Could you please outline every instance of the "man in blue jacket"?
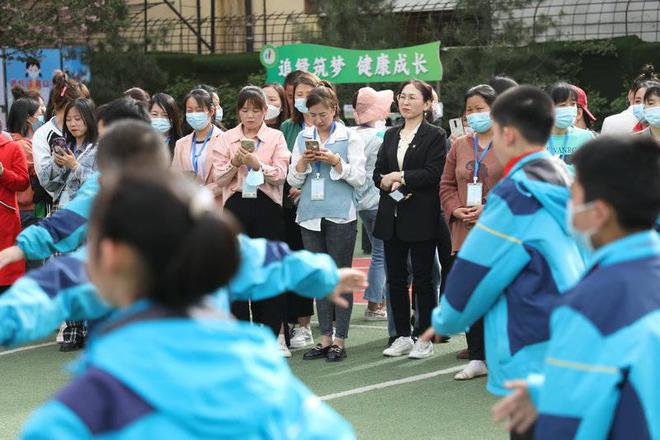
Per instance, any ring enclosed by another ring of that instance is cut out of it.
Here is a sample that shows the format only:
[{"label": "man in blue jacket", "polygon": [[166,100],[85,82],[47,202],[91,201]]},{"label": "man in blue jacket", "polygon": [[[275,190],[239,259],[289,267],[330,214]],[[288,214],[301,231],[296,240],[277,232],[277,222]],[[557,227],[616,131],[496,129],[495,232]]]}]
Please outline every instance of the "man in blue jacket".
[{"label": "man in blue jacket", "polygon": [[529,375],[527,379],[512,382],[507,385],[516,391],[495,406],[492,412],[497,420],[510,418],[509,429],[524,431],[536,421],[536,439],[660,439],[660,375],[657,370],[660,359],[660,238],[653,228],[660,209],[660,148],[649,138],[611,138],[603,137],[589,143],[573,157],[577,172],[573,190],[572,213],[567,219],[579,242],[596,249],[590,258],[586,274],[575,288],[564,296],[551,317],[551,338],[542,375]]},{"label": "man in blue jacket", "polygon": [[433,313],[433,329],[440,334],[462,333],[479,318],[485,316],[486,359],[489,369],[488,390],[497,395],[509,394],[503,383],[508,380],[541,371],[549,337],[548,324],[550,313],[559,297],[576,283],[584,267],[581,255],[565,224],[566,206],[569,199],[569,177],[564,164],[546,151],[545,146],[553,124],[554,107],[550,96],[533,86],[518,86],[500,95],[492,108],[494,135],[493,142],[494,152],[501,163],[506,166],[503,178],[491,192],[484,212],[465,242],[455,261],[440,305]]}]

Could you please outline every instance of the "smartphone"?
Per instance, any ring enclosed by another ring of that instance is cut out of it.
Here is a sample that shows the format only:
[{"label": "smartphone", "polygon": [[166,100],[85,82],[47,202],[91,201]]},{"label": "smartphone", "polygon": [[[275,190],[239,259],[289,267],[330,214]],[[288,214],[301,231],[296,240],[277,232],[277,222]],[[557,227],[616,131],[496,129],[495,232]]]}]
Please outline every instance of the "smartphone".
[{"label": "smartphone", "polygon": [[460,137],[465,135],[465,131],[462,120],[461,118],[455,118],[449,120],[449,124],[452,136],[453,135],[455,135]]},{"label": "smartphone", "polygon": [[320,150],[320,145],[318,141],[316,140],[306,140],[305,142],[305,146],[307,150],[311,150],[316,151]]},{"label": "smartphone", "polygon": [[255,148],[255,144],[254,140],[250,139],[244,139],[240,141],[241,143],[241,147],[251,153],[254,152]]},{"label": "smartphone", "polygon": [[58,155],[63,156],[65,153],[63,148],[59,146],[55,146],[54,149],[55,153]]}]

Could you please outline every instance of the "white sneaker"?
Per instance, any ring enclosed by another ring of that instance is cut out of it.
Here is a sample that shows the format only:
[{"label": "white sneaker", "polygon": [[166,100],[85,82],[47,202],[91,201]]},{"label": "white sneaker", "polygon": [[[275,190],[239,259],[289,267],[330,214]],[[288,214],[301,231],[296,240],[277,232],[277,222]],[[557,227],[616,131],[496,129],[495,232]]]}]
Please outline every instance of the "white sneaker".
[{"label": "white sneaker", "polygon": [[290,343],[290,347],[293,349],[303,348],[314,344],[314,342],[311,329],[304,327],[295,327],[292,332]]},{"label": "white sneaker", "polygon": [[286,344],[285,340],[284,335],[280,334],[278,337],[278,341],[280,346],[282,356],[286,358],[290,358],[292,355]]},{"label": "white sneaker", "polygon": [[464,369],[456,374],[454,378],[456,380],[462,381],[463,380],[469,380],[478,377],[484,376],[488,374],[488,370],[486,365],[484,361],[476,360],[471,360],[468,364]]},{"label": "white sneaker", "polygon": [[386,356],[393,357],[402,356],[410,353],[413,348],[413,340],[409,337],[398,337],[392,344],[391,346],[383,351],[383,355]]},{"label": "white sneaker", "polygon": [[433,345],[431,341],[424,342],[418,340],[414,345],[408,357],[411,359],[422,359],[430,357],[434,354],[434,350]]},{"label": "white sneaker", "polygon": [[388,317],[387,314],[386,309],[382,308],[383,309],[372,310],[374,311],[367,309],[365,311],[365,320],[373,322],[378,321],[387,321]]}]

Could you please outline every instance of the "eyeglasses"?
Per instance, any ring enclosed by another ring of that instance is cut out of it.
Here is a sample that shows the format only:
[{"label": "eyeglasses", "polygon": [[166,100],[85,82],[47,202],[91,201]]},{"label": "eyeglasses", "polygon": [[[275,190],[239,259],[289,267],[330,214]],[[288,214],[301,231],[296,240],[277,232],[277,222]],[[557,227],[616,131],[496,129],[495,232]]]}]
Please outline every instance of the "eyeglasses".
[{"label": "eyeglasses", "polygon": [[412,95],[401,94],[397,95],[397,100],[401,102],[405,102],[406,101],[411,102],[415,102],[419,100],[419,97],[416,95]]}]

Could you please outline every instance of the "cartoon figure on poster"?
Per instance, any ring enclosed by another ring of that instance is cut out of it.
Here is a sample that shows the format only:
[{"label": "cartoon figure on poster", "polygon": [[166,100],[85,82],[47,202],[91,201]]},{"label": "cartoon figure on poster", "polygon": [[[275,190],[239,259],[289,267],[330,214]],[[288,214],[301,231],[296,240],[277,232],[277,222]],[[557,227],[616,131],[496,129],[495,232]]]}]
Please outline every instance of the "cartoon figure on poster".
[{"label": "cartoon figure on poster", "polygon": [[[49,93],[52,86],[51,79],[54,71],[60,68],[60,51],[57,49],[44,49],[39,51],[35,56],[31,54],[25,57],[16,57],[6,62],[6,83],[9,90],[15,86],[19,86],[25,90],[35,90],[39,91],[44,100],[48,100]],[[8,104],[11,105],[11,94],[8,94],[9,101]]]}]

